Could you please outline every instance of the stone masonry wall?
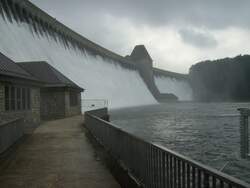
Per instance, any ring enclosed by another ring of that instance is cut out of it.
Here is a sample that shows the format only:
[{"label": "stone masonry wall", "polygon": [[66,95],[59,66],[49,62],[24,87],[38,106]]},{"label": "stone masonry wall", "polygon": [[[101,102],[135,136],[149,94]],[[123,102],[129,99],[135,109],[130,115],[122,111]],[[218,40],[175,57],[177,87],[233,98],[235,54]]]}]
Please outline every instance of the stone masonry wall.
[{"label": "stone masonry wall", "polygon": [[31,109],[29,110],[9,111],[5,111],[5,100],[4,96],[5,90],[4,83],[0,83],[0,112],[1,118],[7,120],[19,118],[23,118],[24,120],[24,129],[27,134],[40,124],[40,102],[39,104],[40,98],[40,89],[36,87],[32,87],[31,90]]},{"label": "stone masonry wall", "polygon": [[63,118],[65,117],[65,99],[64,90],[50,89],[42,89],[41,92],[41,102],[40,106],[41,112],[41,118],[44,120],[54,119]]}]

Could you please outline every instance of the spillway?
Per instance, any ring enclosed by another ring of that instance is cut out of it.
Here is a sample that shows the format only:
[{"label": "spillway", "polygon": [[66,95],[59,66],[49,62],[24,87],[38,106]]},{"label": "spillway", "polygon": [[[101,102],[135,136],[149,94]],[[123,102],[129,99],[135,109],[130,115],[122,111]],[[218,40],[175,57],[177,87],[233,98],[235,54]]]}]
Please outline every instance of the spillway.
[{"label": "spillway", "polygon": [[156,85],[161,93],[171,93],[177,96],[180,101],[191,101],[193,97],[191,96],[193,95],[192,90],[188,82],[185,80],[178,79],[164,76],[156,76],[155,74],[154,78]]},{"label": "spillway", "polygon": [[157,103],[155,99],[150,92],[136,69],[130,68],[122,65],[114,60],[109,59],[85,49],[80,49],[70,42],[63,40],[61,36],[48,30],[43,29],[37,22],[21,21],[14,19],[16,15],[10,15],[10,12],[6,12],[6,10],[1,9],[0,24],[0,51],[5,55],[17,62],[22,61],[46,61],[87,91],[81,96],[85,99],[104,99],[109,101],[109,108],[115,108],[153,104]]}]

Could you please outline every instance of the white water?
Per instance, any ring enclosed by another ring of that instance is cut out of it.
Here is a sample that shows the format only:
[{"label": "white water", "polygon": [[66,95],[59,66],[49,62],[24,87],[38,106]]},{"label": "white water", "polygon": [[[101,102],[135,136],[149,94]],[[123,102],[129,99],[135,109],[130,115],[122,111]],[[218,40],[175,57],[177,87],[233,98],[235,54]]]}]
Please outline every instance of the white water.
[{"label": "white water", "polygon": [[179,98],[180,101],[191,101],[192,99],[192,90],[188,82],[180,80],[176,80],[178,79],[162,76],[156,76],[154,77],[156,85],[161,93],[171,93],[175,95]]},{"label": "white water", "polygon": [[25,23],[20,23],[12,22],[14,23],[5,22],[0,15],[0,51],[14,61],[46,61],[57,69],[73,81],[86,90],[82,95],[82,98],[87,99],[105,99],[109,101],[109,108],[117,108],[152,104],[156,103],[156,101],[148,89],[137,71],[124,68],[120,65],[111,60],[109,61],[99,56],[94,57],[86,52],[84,54],[79,50],[75,50],[73,47],[69,49],[65,49],[63,45],[59,42],[55,42],[52,38],[42,37],[32,33],[31,30],[31,26]]}]

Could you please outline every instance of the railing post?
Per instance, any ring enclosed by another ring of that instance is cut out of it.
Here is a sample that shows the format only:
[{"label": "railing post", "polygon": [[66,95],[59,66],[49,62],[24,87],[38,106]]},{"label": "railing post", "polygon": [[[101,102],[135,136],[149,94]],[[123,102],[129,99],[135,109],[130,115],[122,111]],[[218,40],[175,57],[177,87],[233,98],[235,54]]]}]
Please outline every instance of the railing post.
[{"label": "railing post", "polygon": [[245,159],[248,158],[249,154],[249,137],[248,118],[250,114],[250,110],[245,108],[241,108],[237,110],[241,111],[240,112],[240,150],[241,158]]}]

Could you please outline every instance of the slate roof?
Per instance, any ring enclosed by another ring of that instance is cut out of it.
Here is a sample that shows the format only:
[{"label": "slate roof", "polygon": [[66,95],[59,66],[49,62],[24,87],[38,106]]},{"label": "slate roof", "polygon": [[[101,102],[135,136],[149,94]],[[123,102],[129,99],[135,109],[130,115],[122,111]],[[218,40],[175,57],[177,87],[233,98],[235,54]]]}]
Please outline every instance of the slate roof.
[{"label": "slate roof", "polygon": [[139,60],[147,58],[148,59],[151,61],[152,61],[152,59],[144,45],[137,45],[133,50],[130,56],[131,59],[134,60]]},{"label": "slate roof", "polygon": [[34,77],[17,64],[13,61],[0,52],[0,75],[9,76],[13,77],[26,79],[30,80],[37,81]]},{"label": "slate roof", "polygon": [[65,76],[64,75],[49,64],[48,63],[43,61],[38,61],[40,62],[22,62],[18,63],[19,65],[37,79],[45,83],[45,87],[69,87],[81,90],[82,91],[84,90],[76,84]]}]

